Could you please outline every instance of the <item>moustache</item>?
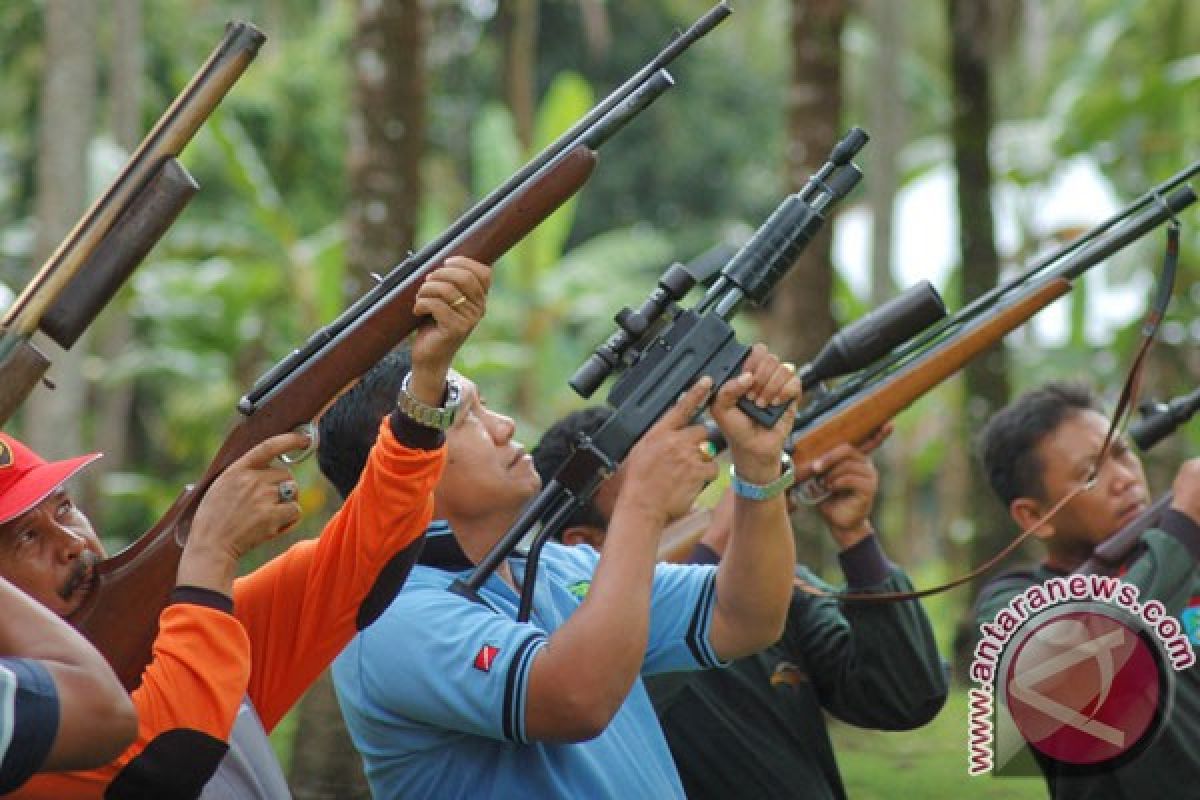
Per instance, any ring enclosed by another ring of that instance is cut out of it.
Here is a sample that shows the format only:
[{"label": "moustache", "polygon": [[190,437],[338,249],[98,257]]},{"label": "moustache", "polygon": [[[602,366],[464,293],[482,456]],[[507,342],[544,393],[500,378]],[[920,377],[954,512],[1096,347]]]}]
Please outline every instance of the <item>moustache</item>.
[{"label": "moustache", "polygon": [[76,591],[93,577],[95,565],[99,562],[99,557],[90,551],[83,551],[71,566],[71,572],[59,591],[59,596],[68,601]]}]

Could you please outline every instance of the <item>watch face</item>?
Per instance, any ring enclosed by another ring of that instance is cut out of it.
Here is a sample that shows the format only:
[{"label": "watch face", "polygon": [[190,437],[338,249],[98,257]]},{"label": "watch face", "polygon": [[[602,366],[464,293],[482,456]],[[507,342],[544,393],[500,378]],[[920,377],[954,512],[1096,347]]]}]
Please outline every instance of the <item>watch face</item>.
[{"label": "watch face", "polygon": [[447,379],[447,385],[446,400],[443,407],[446,411],[456,410],[460,403],[461,393],[461,389],[457,381],[451,377]]}]

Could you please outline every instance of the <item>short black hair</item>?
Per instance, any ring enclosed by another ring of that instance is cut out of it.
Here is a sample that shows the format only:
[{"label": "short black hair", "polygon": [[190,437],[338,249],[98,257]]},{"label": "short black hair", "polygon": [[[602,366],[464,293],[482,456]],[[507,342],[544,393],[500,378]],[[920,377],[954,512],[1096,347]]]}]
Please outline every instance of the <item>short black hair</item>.
[{"label": "short black hair", "polygon": [[1031,497],[1044,500],[1043,472],[1044,466],[1037,457],[1036,448],[1043,438],[1052,433],[1067,418],[1085,411],[1101,411],[1100,404],[1094,392],[1084,384],[1053,382],[1026,393],[991,418],[980,434],[978,451],[981,463],[993,490],[1006,507],[1018,497]]},{"label": "short black hair", "polygon": [[[532,452],[535,467],[541,478],[544,487],[572,454],[580,434],[593,435],[611,416],[612,410],[604,406],[595,406],[572,412],[551,425],[543,434],[539,442]],[[568,519],[562,530],[574,526],[589,526],[607,530],[608,521],[590,499]],[[561,529],[558,535],[561,539]]]},{"label": "short black hair", "polygon": [[381,420],[395,408],[396,400],[403,378],[411,369],[411,353],[406,346],[389,353],[367,372],[358,383],[339,397],[319,419],[318,465],[321,471],[344,499],[349,495],[359,481],[377,437]]}]

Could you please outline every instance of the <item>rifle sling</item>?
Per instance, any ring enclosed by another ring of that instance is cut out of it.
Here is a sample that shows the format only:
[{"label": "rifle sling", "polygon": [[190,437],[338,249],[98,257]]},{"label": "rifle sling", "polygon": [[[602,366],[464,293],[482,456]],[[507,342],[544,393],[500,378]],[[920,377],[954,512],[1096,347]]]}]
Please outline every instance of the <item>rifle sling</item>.
[{"label": "rifle sling", "polygon": [[973,580],[992,570],[1024,543],[1043,525],[1079,494],[1093,487],[1102,467],[1110,454],[1112,444],[1123,429],[1140,391],[1146,359],[1165,314],[1174,280],[1179,248],[1180,225],[1173,213],[1167,226],[1167,242],[1156,300],[1142,327],[1141,342],[1125,381],[1104,441],[1088,480],[1078,485],[1055,503],[1053,507],[995,555],[967,573],[937,586],[905,592],[862,593],[856,592],[829,592],[802,581],[796,581],[797,588],[809,594],[852,602],[896,602],[922,598],[944,592]]}]

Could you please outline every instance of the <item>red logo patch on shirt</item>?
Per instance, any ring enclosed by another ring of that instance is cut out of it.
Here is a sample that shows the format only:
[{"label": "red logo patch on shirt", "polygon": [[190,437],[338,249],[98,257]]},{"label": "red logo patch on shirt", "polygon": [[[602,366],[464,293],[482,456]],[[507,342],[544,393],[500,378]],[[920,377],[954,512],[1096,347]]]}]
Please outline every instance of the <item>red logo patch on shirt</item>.
[{"label": "red logo patch on shirt", "polygon": [[489,672],[493,663],[500,651],[498,647],[488,644],[484,644],[477,653],[475,657],[473,666],[478,670],[485,672]]}]

